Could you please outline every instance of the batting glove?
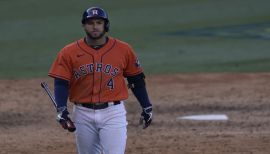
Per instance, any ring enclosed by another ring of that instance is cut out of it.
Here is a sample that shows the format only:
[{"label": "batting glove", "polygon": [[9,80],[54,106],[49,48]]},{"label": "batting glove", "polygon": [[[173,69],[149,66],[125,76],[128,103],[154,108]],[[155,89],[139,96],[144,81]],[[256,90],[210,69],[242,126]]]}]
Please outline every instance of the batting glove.
[{"label": "batting glove", "polygon": [[66,107],[60,107],[62,108],[57,108],[57,114],[56,119],[61,125],[64,129],[68,129],[68,131],[73,132],[76,130],[76,129],[72,121],[71,120],[68,115],[69,113]]},{"label": "batting glove", "polygon": [[152,106],[150,106],[146,108],[143,108],[143,110],[141,114],[140,123],[140,125],[143,125],[143,129],[147,128],[151,123],[152,121],[152,117],[153,115],[152,110]]}]

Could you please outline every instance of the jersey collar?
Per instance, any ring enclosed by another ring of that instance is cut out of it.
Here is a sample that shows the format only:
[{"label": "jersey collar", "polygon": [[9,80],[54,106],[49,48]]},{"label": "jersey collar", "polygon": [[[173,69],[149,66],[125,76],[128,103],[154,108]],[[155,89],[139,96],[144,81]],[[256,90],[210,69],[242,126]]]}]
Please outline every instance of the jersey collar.
[{"label": "jersey collar", "polygon": [[106,44],[102,47],[98,49],[95,49],[87,45],[83,38],[77,41],[78,46],[83,50],[88,53],[91,54],[102,54],[106,52],[112,48],[112,47],[115,43],[115,39],[114,39],[110,37],[108,37],[108,40]]}]

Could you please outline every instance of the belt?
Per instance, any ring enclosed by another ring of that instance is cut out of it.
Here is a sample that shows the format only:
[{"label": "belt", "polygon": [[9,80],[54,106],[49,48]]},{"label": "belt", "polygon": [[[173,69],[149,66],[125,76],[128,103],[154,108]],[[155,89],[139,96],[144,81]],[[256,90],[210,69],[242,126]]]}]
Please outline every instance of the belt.
[{"label": "belt", "polygon": [[96,103],[83,103],[75,102],[75,106],[76,105],[84,107],[96,110],[103,109],[104,109],[110,106],[117,105],[121,103],[120,101],[113,101],[115,102],[110,102]]}]

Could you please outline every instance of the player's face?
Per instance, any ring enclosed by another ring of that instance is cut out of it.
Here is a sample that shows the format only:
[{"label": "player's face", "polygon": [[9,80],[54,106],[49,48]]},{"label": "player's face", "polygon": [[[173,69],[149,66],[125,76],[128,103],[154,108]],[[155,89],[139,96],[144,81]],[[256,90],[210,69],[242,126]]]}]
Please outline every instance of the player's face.
[{"label": "player's face", "polygon": [[84,29],[87,35],[92,39],[99,39],[103,37],[105,33],[104,24],[105,26],[105,21],[102,19],[90,19],[86,20],[86,21],[84,25]]}]

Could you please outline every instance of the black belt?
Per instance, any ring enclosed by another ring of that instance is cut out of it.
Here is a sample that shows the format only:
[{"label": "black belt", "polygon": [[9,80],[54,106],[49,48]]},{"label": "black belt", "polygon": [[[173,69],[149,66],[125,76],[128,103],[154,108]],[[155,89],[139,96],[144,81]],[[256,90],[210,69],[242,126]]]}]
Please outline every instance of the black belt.
[{"label": "black belt", "polygon": [[111,102],[97,103],[81,103],[75,102],[76,105],[81,106],[92,109],[96,110],[100,109],[104,109],[110,106],[117,105],[121,103],[120,101],[113,101],[115,102]]}]

